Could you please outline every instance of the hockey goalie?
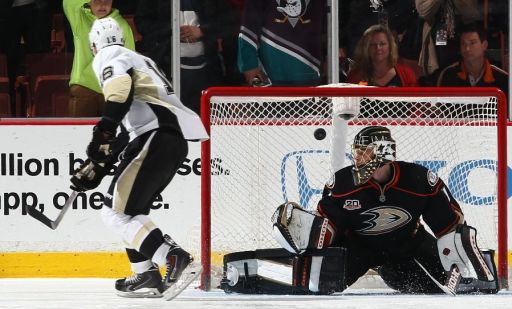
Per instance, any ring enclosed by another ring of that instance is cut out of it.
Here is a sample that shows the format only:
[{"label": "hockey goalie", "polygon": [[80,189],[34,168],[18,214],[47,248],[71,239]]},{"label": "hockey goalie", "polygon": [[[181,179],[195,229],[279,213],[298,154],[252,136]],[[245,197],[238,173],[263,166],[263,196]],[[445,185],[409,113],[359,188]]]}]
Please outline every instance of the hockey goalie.
[{"label": "hockey goalie", "polygon": [[272,217],[274,236],[286,251],[264,250],[232,254],[225,257],[225,277],[222,284],[225,290],[246,293],[308,293],[327,294],[343,291],[371,269],[375,269],[388,286],[403,293],[420,293],[424,294],[445,293],[452,295],[472,292],[495,293],[499,290],[492,250],[479,250],[476,240],[476,230],[465,222],[463,212],[442,180],[434,173],[421,165],[396,160],[396,145],[388,127],[370,126],[363,129],[355,136],[352,146],[352,165],[339,169],[324,188],[321,200],[314,212],[306,211],[298,204],[290,202],[280,205]]}]

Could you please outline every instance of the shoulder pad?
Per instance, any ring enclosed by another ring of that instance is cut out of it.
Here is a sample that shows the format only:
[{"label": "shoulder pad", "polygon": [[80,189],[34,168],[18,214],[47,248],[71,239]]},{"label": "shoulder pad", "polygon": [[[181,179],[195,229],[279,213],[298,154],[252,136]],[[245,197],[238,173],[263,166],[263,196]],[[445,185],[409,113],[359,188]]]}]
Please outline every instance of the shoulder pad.
[{"label": "shoulder pad", "polygon": [[405,188],[413,192],[429,192],[437,185],[440,180],[437,174],[425,167],[419,164],[407,162],[397,161],[395,163],[399,166],[400,172],[400,180],[399,178],[398,186]]},{"label": "shoulder pad", "polygon": [[325,185],[327,188],[332,189],[334,187],[335,181],[335,174],[331,174],[331,176]]},{"label": "shoulder pad", "polygon": [[435,173],[429,169],[428,171],[427,169],[427,180],[430,186],[434,187],[438,182],[439,180],[439,176]]},{"label": "shoulder pad", "polygon": [[337,193],[341,193],[351,191],[354,187],[354,183],[352,174],[351,170],[353,166],[349,166],[341,169],[332,175],[329,181],[326,185],[327,188]]}]

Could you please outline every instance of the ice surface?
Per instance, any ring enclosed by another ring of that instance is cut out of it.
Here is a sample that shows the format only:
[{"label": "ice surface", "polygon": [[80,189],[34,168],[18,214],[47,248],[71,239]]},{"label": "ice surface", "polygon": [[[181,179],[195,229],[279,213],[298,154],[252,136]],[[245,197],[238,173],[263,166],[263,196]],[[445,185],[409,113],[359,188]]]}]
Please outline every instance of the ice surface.
[{"label": "ice surface", "polygon": [[400,295],[388,289],[349,289],[342,293],[329,296],[280,296],[227,294],[219,290],[205,292],[192,286],[187,289],[173,301],[167,302],[162,299],[132,299],[117,297],[114,292],[114,279],[0,279],[0,308],[81,308],[125,308],[129,309],[148,308],[199,308],[203,309],[220,308],[239,308],[248,309],[252,308],[265,309],[287,308],[322,309],[326,308],[347,309],[440,309],[444,308],[457,309],[481,309],[488,308],[497,309],[512,308],[512,291],[501,291],[495,295],[461,295],[454,297],[443,295]]}]

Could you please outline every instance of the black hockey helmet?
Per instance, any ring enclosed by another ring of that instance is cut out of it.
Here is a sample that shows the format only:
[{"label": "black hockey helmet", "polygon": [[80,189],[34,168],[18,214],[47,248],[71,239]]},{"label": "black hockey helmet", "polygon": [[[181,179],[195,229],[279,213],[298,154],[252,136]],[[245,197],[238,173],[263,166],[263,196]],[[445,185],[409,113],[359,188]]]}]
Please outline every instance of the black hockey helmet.
[{"label": "black hockey helmet", "polygon": [[360,185],[366,183],[372,176],[376,169],[383,165],[391,162],[396,159],[396,147],[395,140],[391,137],[391,133],[388,128],[381,126],[369,126],[364,128],[355,136],[352,148],[352,155],[353,165],[352,172],[355,184]]}]

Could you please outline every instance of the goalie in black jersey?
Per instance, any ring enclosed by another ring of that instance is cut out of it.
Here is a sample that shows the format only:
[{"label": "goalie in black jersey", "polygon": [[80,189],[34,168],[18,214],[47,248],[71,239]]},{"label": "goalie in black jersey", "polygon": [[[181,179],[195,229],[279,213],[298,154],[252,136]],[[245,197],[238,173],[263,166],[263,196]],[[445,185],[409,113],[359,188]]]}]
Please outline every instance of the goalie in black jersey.
[{"label": "goalie in black jersey", "polygon": [[[356,135],[352,147],[353,165],[337,171],[330,182],[324,189],[323,196],[317,207],[318,213],[329,220],[336,231],[334,243],[347,248],[346,280],[348,286],[372,268],[377,268],[382,279],[391,287],[402,292],[417,293],[430,293],[441,292],[440,288],[428,275],[455,292],[454,277],[458,280],[457,269],[463,277],[476,278],[486,281],[495,281],[493,268],[486,264],[475,242],[476,230],[465,224],[463,212],[442,180],[433,172],[418,164],[396,161],[396,146],[389,129],[379,126],[371,126],[363,129]],[[434,235],[426,231],[424,224],[428,226]]]},{"label": "goalie in black jersey", "polygon": [[[396,161],[396,145],[389,129],[381,126],[370,126],[361,130],[355,137],[352,147],[353,165],[343,168],[336,172],[324,189],[322,197],[318,204],[316,213],[307,212],[294,203],[286,203],[278,207],[274,220],[274,232],[279,243],[289,251],[299,255],[313,248],[346,247],[346,258],[344,277],[346,286],[350,286],[371,269],[375,269],[389,287],[405,293],[435,293],[444,292],[454,295],[461,292],[476,292],[494,293],[499,290],[492,251],[481,252],[476,243],[476,230],[465,223],[463,212],[442,180],[433,172],[418,164]],[[425,225],[432,231],[433,235],[427,231]]]},{"label": "goalie in black jersey", "polygon": [[[200,274],[201,266],[193,261],[192,256],[161,231],[148,216],[153,201],[171,181],[180,165],[186,157],[188,150],[187,140],[206,140],[208,136],[199,116],[182,104],[175,94],[171,85],[152,60],[124,47],[123,33],[115,20],[109,17],[95,20],[89,35],[91,49],[94,55],[93,69],[98,78],[106,101],[105,110],[101,119],[94,128],[91,140],[86,151],[88,158],[71,179],[73,190],[86,191],[96,188],[109,170],[119,161],[102,210],[102,216],[104,223],[122,238],[134,275],[117,281],[115,286],[119,296],[134,297],[163,297],[171,300]],[[123,143],[123,134],[115,134],[118,130],[129,134],[129,140]],[[162,278],[158,266],[167,268],[166,275]]]}]

